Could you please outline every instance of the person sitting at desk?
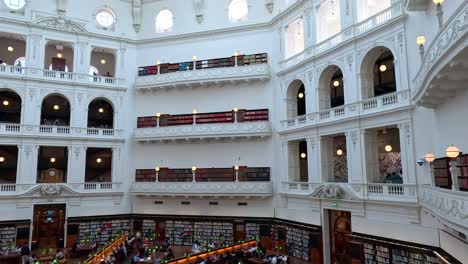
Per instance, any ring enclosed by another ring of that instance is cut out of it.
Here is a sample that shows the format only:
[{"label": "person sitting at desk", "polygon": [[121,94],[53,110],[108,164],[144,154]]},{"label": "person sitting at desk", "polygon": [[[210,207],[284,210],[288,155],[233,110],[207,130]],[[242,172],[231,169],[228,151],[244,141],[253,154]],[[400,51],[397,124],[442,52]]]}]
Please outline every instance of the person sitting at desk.
[{"label": "person sitting at desk", "polygon": [[213,249],[217,248],[216,247],[214,243],[210,240],[208,244],[208,248]]},{"label": "person sitting at desk", "polygon": [[201,251],[198,240],[196,240],[192,246],[192,253],[195,254],[201,253]]},{"label": "person sitting at desk", "polygon": [[166,254],[166,258],[167,260],[171,260],[175,258],[175,256],[172,249],[170,248],[168,248],[166,253],[164,254]]},{"label": "person sitting at desk", "polygon": [[55,257],[58,261],[58,263],[66,263],[66,260],[64,255],[62,251],[60,250],[62,249],[57,249],[55,256]]}]

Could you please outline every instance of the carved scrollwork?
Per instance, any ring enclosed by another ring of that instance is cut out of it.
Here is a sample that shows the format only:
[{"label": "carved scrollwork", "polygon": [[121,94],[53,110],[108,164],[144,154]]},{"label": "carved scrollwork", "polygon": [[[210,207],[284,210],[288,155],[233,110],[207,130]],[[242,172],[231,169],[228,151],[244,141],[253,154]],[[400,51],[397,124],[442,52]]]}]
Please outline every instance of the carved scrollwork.
[{"label": "carved scrollwork", "polygon": [[58,185],[43,185],[40,187],[40,191],[41,195],[46,196],[51,196],[60,195],[62,192],[62,186]]}]

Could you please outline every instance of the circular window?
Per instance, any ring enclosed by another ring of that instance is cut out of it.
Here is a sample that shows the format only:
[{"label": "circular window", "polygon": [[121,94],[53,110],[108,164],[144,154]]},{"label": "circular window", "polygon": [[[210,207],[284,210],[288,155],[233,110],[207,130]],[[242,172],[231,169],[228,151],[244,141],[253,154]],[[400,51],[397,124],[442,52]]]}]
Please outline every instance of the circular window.
[{"label": "circular window", "polygon": [[5,5],[8,7],[13,10],[17,10],[22,9],[25,5],[25,0],[4,0]]},{"label": "circular window", "polygon": [[98,12],[96,16],[96,19],[99,25],[100,25],[103,27],[109,27],[113,25],[115,21],[114,16],[110,11],[106,10],[102,10]]},{"label": "circular window", "polygon": [[229,13],[230,21],[233,22],[242,21],[247,19],[248,15],[248,4],[246,0],[233,0],[230,4],[228,8],[229,9]]}]

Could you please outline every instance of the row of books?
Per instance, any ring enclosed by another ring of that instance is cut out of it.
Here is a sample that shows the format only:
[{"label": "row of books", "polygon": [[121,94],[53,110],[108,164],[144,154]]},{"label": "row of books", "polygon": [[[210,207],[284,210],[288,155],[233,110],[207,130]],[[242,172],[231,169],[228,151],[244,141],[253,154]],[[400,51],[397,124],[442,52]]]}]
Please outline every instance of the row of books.
[{"label": "row of books", "polygon": [[225,67],[232,67],[236,65],[236,59],[237,61],[237,66],[238,66],[267,63],[268,62],[267,53],[260,53],[262,54],[244,55],[238,55],[237,58],[235,56],[205,60],[189,61],[185,62],[171,63],[166,63],[158,65],[144,66],[138,68],[138,76],[145,76],[152,75],[169,73],[173,72],[182,71],[193,70],[194,64],[196,69],[205,69]]},{"label": "row of books", "polygon": [[363,245],[364,251],[364,257],[365,263],[383,263],[406,264],[432,264],[439,263],[436,257],[424,254],[417,252],[413,252],[409,250],[400,248],[390,248],[385,246],[368,243],[364,241]]}]

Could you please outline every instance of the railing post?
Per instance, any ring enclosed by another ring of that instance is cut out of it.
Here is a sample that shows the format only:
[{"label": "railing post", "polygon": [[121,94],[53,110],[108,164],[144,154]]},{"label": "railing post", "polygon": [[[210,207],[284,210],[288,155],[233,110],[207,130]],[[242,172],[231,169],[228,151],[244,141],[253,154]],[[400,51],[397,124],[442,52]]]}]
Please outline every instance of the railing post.
[{"label": "railing post", "polygon": [[383,195],[389,195],[389,186],[385,184],[383,185],[382,186],[383,190],[381,191],[383,191]]},{"label": "railing post", "polygon": [[452,159],[450,162],[450,170],[452,182],[452,190],[457,191],[459,191],[458,175],[457,172],[457,163],[455,159]]}]

